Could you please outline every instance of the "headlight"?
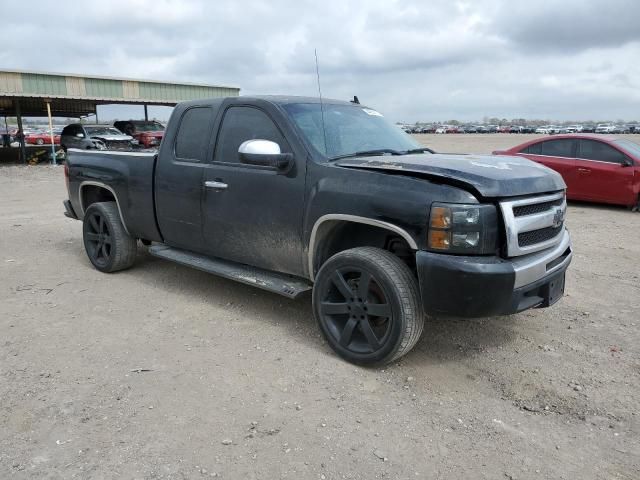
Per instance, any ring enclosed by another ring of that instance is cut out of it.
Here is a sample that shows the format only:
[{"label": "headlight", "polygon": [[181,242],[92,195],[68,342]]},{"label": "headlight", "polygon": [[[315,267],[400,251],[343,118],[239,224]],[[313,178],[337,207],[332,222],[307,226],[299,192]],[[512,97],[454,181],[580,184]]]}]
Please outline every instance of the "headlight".
[{"label": "headlight", "polygon": [[495,253],[497,246],[497,213],[494,205],[471,205],[434,203],[431,208],[427,243],[429,249],[433,251],[462,254],[490,254]]}]

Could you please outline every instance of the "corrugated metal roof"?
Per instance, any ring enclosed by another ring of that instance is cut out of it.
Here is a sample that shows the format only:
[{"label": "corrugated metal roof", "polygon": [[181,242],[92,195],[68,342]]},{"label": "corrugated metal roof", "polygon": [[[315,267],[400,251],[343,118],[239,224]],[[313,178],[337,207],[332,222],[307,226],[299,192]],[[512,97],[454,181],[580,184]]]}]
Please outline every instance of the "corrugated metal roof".
[{"label": "corrugated metal roof", "polygon": [[47,110],[43,101],[50,98],[54,114],[91,113],[95,112],[95,105],[111,103],[161,105],[172,106],[181,101],[232,96],[239,96],[240,88],[234,87],[187,83],[164,82],[155,80],[142,80],[57,73],[11,70],[0,70],[0,111],[5,114],[15,114],[15,100],[19,100],[22,108],[23,115],[38,115]]}]

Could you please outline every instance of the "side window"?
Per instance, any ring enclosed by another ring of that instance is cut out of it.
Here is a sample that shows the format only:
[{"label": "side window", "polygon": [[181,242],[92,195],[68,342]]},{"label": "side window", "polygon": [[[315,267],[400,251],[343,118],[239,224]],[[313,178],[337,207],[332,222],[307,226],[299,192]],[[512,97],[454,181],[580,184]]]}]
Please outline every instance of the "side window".
[{"label": "side window", "polygon": [[527,147],[519,152],[520,153],[539,155],[543,154],[542,153],[542,142],[537,142],[539,143],[532,144]]},{"label": "side window", "polygon": [[542,155],[550,156],[561,157],[573,158],[573,147],[574,143],[573,140],[563,139],[556,140],[549,140],[541,143],[541,147]]},{"label": "side window", "polygon": [[212,111],[209,107],[194,107],[189,109],[183,114],[176,137],[175,144],[175,156],[179,159],[195,162],[201,162],[205,160],[206,152],[209,141],[211,137],[210,126]]},{"label": "side window", "polygon": [[81,134],[85,135],[84,129],[83,129],[81,125],[70,125],[67,134],[69,135],[76,136],[77,134]]},{"label": "side window", "polygon": [[245,140],[258,139],[268,140],[278,143],[282,152],[289,152],[290,149],[284,138],[272,120],[262,111],[256,108],[240,106],[242,107],[231,107],[225,112],[218,138],[214,160],[219,162],[234,163],[239,163],[238,148]]},{"label": "side window", "polygon": [[578,158],[589,160],[596,160],[606,162],[623,164],[625,161],[625,155],[621,152],[606,144],[595,140],[580,140],[579,147]]}]

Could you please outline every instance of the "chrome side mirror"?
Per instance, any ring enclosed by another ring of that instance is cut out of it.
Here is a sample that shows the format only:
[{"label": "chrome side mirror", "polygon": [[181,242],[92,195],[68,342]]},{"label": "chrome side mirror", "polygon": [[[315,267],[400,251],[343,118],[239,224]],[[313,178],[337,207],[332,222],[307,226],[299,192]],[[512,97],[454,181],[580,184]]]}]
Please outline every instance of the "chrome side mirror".
[{"label": "chrome side mirror", "polygon": [[293,155],[290,153],[281,153],[280,147],[276,142],[260,139],[253,139],[243,142],[239,147],[238,152],[241,163],[276,169],[280,173],[285,173],[289,171],[293,164]]}]

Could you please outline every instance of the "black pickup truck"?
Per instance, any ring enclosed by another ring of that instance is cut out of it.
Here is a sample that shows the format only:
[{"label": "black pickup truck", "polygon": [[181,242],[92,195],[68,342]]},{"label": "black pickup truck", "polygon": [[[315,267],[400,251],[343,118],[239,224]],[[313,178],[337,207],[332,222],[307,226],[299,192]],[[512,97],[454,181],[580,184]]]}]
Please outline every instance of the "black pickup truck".
[{"label": "black pickup truck", "polygon": [[504,315],[553,304],[563,295],[565,272],[572,258],[570,236],[565,227],[565,185],[558,173],[522,158],[432,153],[385,119],[379,112],[352,102],[276,96],[215,99],[179,103],[172,115],[158,153],[69,150],[65,171],[70,198],[64,202],[67,217],[83,220],[84,247],[92,264],[100,271],[112,272],[133,266],[139,239],[150,254],[294,298],[311,289],[315,317],[330,346],[345,359],[358,364],[383,364],[403,356],[414,346],[422,333],[425,314],[469,317]]}]

